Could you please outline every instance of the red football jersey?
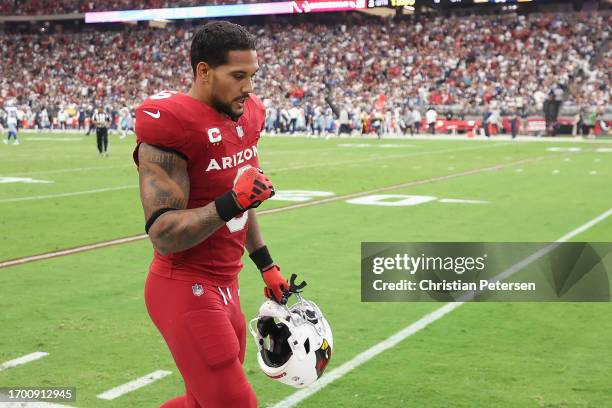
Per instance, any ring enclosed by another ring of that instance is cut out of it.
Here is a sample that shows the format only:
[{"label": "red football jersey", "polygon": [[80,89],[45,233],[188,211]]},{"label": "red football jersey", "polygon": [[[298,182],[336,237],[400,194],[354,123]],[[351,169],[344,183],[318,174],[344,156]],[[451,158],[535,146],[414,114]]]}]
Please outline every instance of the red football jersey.
[{"label": "red football jersey", "polygon": [[[137,144],[144,143],[178,152],[187,160],[190,185],[188,208],[195,208],[205,206],[232,188],[239,170],[248,165],[259,167],[257,145],[265,118],[265,110],[259,98],[253,95],[245,102],[243,115],[235,122],[210,106],[185,94],[171,91],[163,91],[144,101],[136,110],[136,126]],[[227,286],[235,279],[242,266],[241,258],[243,253],[248,225],[248,211],[230,221],[201,243],[185,251],[164,255],[155,251],[150,272],[177,279],[191,280],[195,277],[219,286]],[[138,145],[134,152],[134,160],[138,165]]]}]

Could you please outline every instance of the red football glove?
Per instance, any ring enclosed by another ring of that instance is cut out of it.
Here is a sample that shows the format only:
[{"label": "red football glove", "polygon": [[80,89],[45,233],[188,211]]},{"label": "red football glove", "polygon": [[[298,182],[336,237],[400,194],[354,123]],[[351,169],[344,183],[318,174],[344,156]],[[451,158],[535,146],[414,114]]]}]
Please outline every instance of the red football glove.
[{"label": "red football glove", "polygon": [[288,292],[290,287],[286,279],[281,275],[279,267],[274,265],[262,272],[262,277],[266,285],[264,289],[264,294],[266,297],[276,301],[276,302],[280,303],[284,300],[283,294],[283,290]]},{"label": "red football glove", "polygon": [[237,204],[244,210],[257,207],[264,201],[272,197],[275,193],[273,185],[268,178],[264,175],[262,170],[254,167],[249,167],[238,177],[232,190]]}]

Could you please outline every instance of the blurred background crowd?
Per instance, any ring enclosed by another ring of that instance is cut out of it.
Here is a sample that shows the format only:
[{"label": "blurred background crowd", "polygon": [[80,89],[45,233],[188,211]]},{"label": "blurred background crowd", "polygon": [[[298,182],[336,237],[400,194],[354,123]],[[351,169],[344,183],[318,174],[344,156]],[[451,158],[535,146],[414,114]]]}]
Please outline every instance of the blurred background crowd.
[{"label": "blurred background crowd", "polygon": [[[256,93],[264,100],[268,116],[266,128],[269,132],[306,131],[312,133],[364,130],[365,125],[375,122],[377,133],[397,133],[411,131],[418,120],[426,129],[433,110],[438,118],[473,118],[501,125],[501,117],[519,118],[566,115],[583,124],[610,114],[612,53],[610,34],[612,16],[608,10],[586,12],[485,13],[459,16],[419,15],[384,18],[340,14],[330,22],[283,19],[266,20],[247,26],[257,37],[261,69],[255,80]],[[157,29],[146,25],[105,25],[48,31],[0,33],[0,106],[15,106],[21,122],[40,128],[83,127],[94,110],[104,106],[118,124],[147,97],[161,90],[187,91],[192,78],[188,52],[193,30],[202,21],[169,24]],[[130,0],[92,1],[34,0],[22,1],[2,1],[3,13],[66,13],[82,11],[194,5],[202,2],[150,0],[136,3]]]}]

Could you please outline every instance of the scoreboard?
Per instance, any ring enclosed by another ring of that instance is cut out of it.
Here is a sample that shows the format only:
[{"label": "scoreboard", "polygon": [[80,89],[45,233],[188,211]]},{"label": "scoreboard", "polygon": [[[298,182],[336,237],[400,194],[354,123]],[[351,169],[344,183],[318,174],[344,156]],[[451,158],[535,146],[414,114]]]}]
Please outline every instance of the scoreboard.
[{"label": "scoreboard", "polygon": [[214,5],[210,6],[166,8],[92,12],[85,13],[85,23],[94,23],[189,19],[263,15],[294,14],[347,11],[357,11],[384,7],[391,8],[429,6],[442,8],[455,6],[492,5],[531,3],[542,3],[554,0],[295,0],[291,1],[263,2],[240,4]]}]

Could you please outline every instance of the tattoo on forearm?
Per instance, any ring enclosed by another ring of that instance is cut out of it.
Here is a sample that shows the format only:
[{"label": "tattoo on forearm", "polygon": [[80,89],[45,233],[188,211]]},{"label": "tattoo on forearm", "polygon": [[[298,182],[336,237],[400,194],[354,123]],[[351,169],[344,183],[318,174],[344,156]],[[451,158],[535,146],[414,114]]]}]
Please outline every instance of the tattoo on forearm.
[{"label": "tattoo on forearm", "polygon": [[165,220],[163,232],[157,241],[157,248],[169,252],[174,252],[184,250],[192,247],[200,243],[225,223],[217,216],[214,203],[206,206],[190,210],[177,212],[173,214],[171,220]]},{"label": "tattoo on forearm", "polygon": [[190,187],[189,178],[186,161],[175,153],[163,151],[150,145],[142,144],[139,149],[139,173],[141,197],[146,219],[158,209],[170,207],[185,211],[174,211],[163,214],[153,226],[157,225],[156,231],[151,238],[157,250],[166,253],[181,251],[192,247],[201,242],[225,223],[218,216],[214,203],[203,207],[187,210]]},{"label": "tattoo on forearm", "polygon": [[188,201],[188,197],[181,190],[178,185],[171,185],[167,183],[160,182],[154,178],[148,178],[148,186],[154,194],[154,199],[152,204],[158,208],[173,207],[171,208],[183,209],[187,207]]}]

